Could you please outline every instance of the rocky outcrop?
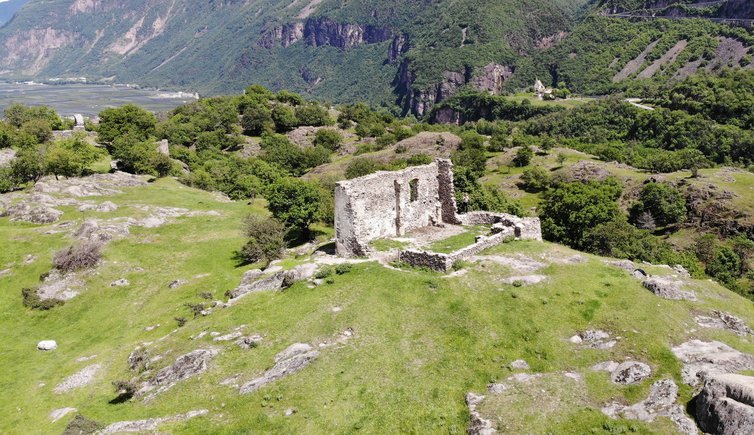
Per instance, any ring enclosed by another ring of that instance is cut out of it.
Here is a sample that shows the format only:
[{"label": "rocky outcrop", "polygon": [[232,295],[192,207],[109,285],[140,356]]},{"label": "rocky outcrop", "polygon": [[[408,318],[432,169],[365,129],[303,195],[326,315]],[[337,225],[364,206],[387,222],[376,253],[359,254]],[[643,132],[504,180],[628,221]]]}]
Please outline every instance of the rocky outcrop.
[{"label": "rocky outcrop", "polygon": [[409,35],[402,33],[395,36],[389,48],[388,55],[388,62],[392,63],[396,62],[399,58],[409,50],[410,46],[409,41]]},{"label": "rocky outcrop", "polygon": [[[387,28],[350,23],[342,23],[327,17],[308,18],[305,22],[296,22],[277,25],[267,29],[263,32],[257,42],[258,46],[270,49],[278,46],[287,47],[303,39],[307,45],[312,47],[331,46],[347,50],[363,44],[372,44],[384,42],[393,38],[393,31]],[[394,41],[392,45],[400,45],[399,51],[403,49],[402,43]]]},{"label": "rocky outcrop", "polygon": [[602,408],[602,412],[611,417],[637,420],[647,422],[652,422],[658,417],[664,417],[668,418],[675,423],[679,432],[683,434],[692,435],[698,433],[695,423],[686,414],[680,404],[676,403],[678,396],[678,387],[671,379],[665,379],[655,382],[652,386],[648,398],[636,404],[629,406],[614,403]]},{"label": "rocky outcrop", "polygon": [[718,374],[709,376],[705,379],[704,386],[701,391],[694,399],[691,406],[698,424],[705,433],[719,434],[724,435],[749,434],[754,433],[754,377],[731,374]]},{"label": "rocky outcrop", "polygon": [[209,361],[218,355],[219,351],[212,348],[206,349],[198,349],[187,354],[183,355],[176,359],[175,363],[159,371],[150,379],[141,386],[138,394],[152,393],[146,398],[150,398],[173,387],[177,382],[187,379],[205,371],[208,369]]},{"label": "rocky outcrop", "polygon": [[290,346],[275,356],[275,365],[261,376],[245,384],[240,387],[240,394],[246,394],[251,393],[269,383],[289,375],[299,372],[310,364],[321,354],[310,345],[305,343],[297,343]]},{"label": "rocky outcrop", "polygon": [[[405,112],[412,113],[417,116],[424,116],[429,114],[435,105],[455,95],[462,87],[469,85],[476,90],[496,95],[502,93],[505,82],[512,77],[515,69],[511,67],[494,63],[489,64],[481,68],[475,69],[467,67],[462,71],[447,71],[443,73],[443,77],[439,82],[423,88],[415,86],[416,75],[409,61],[405,60],[400,67],[396,79],[396,92],[402,96],[402,102]],[[440,119],[450,119],[455,123],[464,122],[463,118],[459,120],[455,114],[446,111],[441,114]]]},{"label": "rocky outcrop", "polygon": [[240,298],[251,293],[263,291],[272,291],[285,289],[297,281],[305,280],[314,276],[319,266],[310,262],[296,267],[290,270],[276,272],[268,276],[264,276],[264,272],[257,269],[247,271],[244,275],[239,286],[235,289],[229,292],[230,299],[229,304],[236,302]]},{"label": "rocky outcrop", "polygon": [[691,385],[697,385],[702,377],[714,374],[732,373],[744,370],[754,370],[754,356],[743,353],[723,343],[715,341],[711,342],[705,342],[698,340],[692,340],[672,348],[672,352],[683,362],[682,377],[685,383]]},{"label": "rocky outcrop", "polygon": [[142,420],[116,422],[95,433],[100,434],[142,433],[153,433],[157,431],[161,424],[185,421],[197,417],[206,415],[210,412],[207,410],[197,410],[182,414],[166,417],[153,418]]},{"label": "rocky outcrop", "polygon": [[89,384],[94,378],[101,368],[100,364],[94,364],[84,368],[76,373],[63,380],[60,384],[55,387],[54,392],[60,394],[68,392],[74,389],[80,388]]},{"label": "rocky outcrop", "polygon": [[470,415],[470,421],[466,432],[470,435],[489,435],[494,434],[497,432],[493,427],[492,422],[488,419],[483,418],[477,410],[477,406],[485,399],[485,396],[472,393],[468,393],[465,399]]},{"label": "rocky outcrop", "polygon": [[716,310],[714,310],[707,316],[700,315],[695,318],[696,321],[701,327],[727,330],[741,336],[754,335],[754,333],[750,327],[741,319],[728,313]]},{"label": "rocky outcrop", "polygon": [[682,282],[671,278],[659,277],[651,277],[643,282],[644,287],[651,291],[656,295],[665,299],[674,300],[682,300],[697,301],[696,295],[690,291],[681,290]]}]

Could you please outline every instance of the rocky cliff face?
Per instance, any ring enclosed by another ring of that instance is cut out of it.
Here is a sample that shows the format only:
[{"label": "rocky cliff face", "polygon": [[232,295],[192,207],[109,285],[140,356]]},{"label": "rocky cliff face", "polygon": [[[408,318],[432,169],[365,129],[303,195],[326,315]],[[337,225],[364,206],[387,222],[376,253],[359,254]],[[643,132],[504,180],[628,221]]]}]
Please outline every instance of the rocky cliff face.
[{"label": "rocky cliff face", "polygon": [[256,45],[269,49],[278,46],[287,47],[303,39],[307,45],[312,47],[333,46],[344,50],[348,50],[362,44],[373,44],[387,41],[393,37],[393,31],[387,28],[377,27],[369,25],[363,26],[359,24],[341,23],[327,17],[309,18],[304,22],[294,22],[275,26],[262,32]]},{"label": "rocky cliff face", "polygon": [[[443,75],[443,80],[423,89],[418,89],[414,86],[415,74],[411,69],[410,62],[404,61],[399,71],[397,79],[397,91],[402,97],[402,105],[405,112],[414,114],[421,117],[429,114],[434,105],[454,95],[463,87],[468,85],[473,89],[495,95],[502,94],[504,83],[513,76],[515,68],[495,63],[491,63],[475,70],[467,66],[463,71],[446,71]],[[455,122],[452,120],[445,120],[439,122]]]}]

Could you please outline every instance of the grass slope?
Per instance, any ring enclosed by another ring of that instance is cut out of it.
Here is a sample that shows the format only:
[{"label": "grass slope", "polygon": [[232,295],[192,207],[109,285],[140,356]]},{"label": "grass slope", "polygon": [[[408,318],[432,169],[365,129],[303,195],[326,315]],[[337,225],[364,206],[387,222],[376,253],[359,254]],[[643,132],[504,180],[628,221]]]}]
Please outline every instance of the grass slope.
[{"label": "grass slope", "polygon": [[[200,302],[199,293],[209,291],[217,298],[237,284],[246,268],[236,266],[231,253],[242,244],[238,225],[247,212],[264,213],[263,204],[219,203],[213,195],[188,188],[168,179],[96,201],[112,200],[121,206],[116,215],[139,214],[133,206],[146,204],[218,211],[222,216],[184,217],[160,228],[133,230],[131,236],[106,246],[106,261],[87,281],[86,292],[50,312],[32,312],[21,305],[20,287],[35,285],[38,275],[48,270],[53,251],[70,243],[65,235],[46,235],[46,228],[0,220],[0,264],[11,266],[12,275],[0,277],[0,361],[5,368],[0,375],[0,388],[7,393],[0,398],[0,431],[7,433],[60,432],[72,417],[51,424],[47,414],[54,409],[72,405],[86,416],[104,423],[170,415],[206,407],[211,414],[187,422],[164,425],[161,430],[176,433],[350,433],[358,431],[369,433],[464,433],[469,417],[463,398],[468,391],[482,392],[488,383],[509,376],[508,362],[526,358],[534,372],[577,371],[586,378],[585,402],[545,421],[536,420],[537,407],[512,406],[501,417],[511,421],[538,422],[537,432],[580,433],[624,425],[640,432],[672,432],[672,427],[662,419],[650,424],[611,422],[598,411],[600,405],[612,400],[632,402],[645,398],[652,380],[670,376],[680,384],[680,365],[668,348],[689,338],[720,339],[743,351],[754,352],[754,344],[730,333],[697,328],[691,315],[719,308],[754,323],[754,306],[712,282],[700,281],[691,284],[702,300],[698,303],[661,300],[621,270],[604,264],[602,259],[582,254],[579,264],[564,260],[578,254],[561,246],[536,242],[512,242],[490,250],[484,254],[524,255],[550,264],[537,272],[548,276],[543,283],[518,288],[501,282],[515,272],[490,261],[473,265],[465,273],[451,277],[415,270],[392,270],[375,263],[357,264],[350,273],[334,277],[334,282],[311,288],[300,282],[284,292],[251,294],[234,306],[191,320],[182,328],[175,328],[174,316],[191,317],[183,304]],[[126,360],[131,350],[148,341],[151,355],[162,355],[158,369],[190,350],[212,346],[223,350],[206,373],[183,382],[149,402],[109,403],[115,396],[110,382],[128,377]],[[322,350],[322,356],[306,369],[245,396],[219,382],[237,374],[244,383],[272,366],[273,356],[294,342],[316,343],[334,336],[351,327],[356,335],[344,345]],[[602,361],[632,357],[652,365],[653,378],[637,386],[622,387],[611,384],[606,374],[590,372],[587,367]],[[602,328],[622,338],[613,350],[579,350],[566,342],[568,337],[587,328]],[[203,331],[229,332],[240,325],[265,337],[259,347],[247,351],[209,338],[189,339]],[[104,367],[90,385],[58,396],[51,391],[61,380],[93,362]],[[47,354],[34,347],[41,339],[56,339],[61,347]],[[111,288],[109,283],[122,277],[132,281],[129,287]],[[68,209],[62,220],[81,220],[81,213]],[[167,283],[183,278],[188,284],[170,290]],[[22,264],[27,254],[37,255],[36,263]],[[79,363],[76,358],[97,355],[92,361]],[[692,392],[684,386],[681,399],[688,400]],[[298,410],[292,417],[282,415],[288,407]],[[667,274],[664,268],[648,268],[651,273]],[[149,333],[144,327],[161,324]]]}]

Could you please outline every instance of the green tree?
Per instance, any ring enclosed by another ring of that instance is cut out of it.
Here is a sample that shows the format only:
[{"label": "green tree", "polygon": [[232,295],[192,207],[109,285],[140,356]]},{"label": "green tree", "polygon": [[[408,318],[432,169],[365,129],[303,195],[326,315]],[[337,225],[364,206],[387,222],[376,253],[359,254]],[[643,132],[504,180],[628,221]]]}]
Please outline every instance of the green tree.
[{"label": "green tree", "polygon": [[103,110],[100,114],[100,121],[98,129],[98,139],[101,143],[110,144],[120,137],[125,136],[129,136],[139,141],[144,141],[155,134],[157,121],[154,114],[133,104],[127,104],[119,108],[110,108]]},{"label": "green tree", "polygon": [[286,246],[285,237],[286,232],[284,227],[281,223],[274,219],[254,215],[250,215],[246,220],[244,224],[244,232],[248,239],[246,243],[238,253],[238,256],[247,264],[254,263],[262,261],[266,264],[281,257]]},{"label": "green tree", "polygon": [[269,187],[265,195],[268,202],[268,207],[274,217],[288,226],[302,231],[305,235],[309,236],[309,226],[321,218],[321,206],[322,196],[319,186],[315,183],[293,178],[285,178]]},{"label": "green tree", "polygon": [[271,117],[274,123],[276,131],[279,133],[284,133],[293,130],[298,124],[298,120],[293,109],[283,104],[276,104],[271,111]]},{"label": "green tree", "polygon": [[587,231],[601,224],[613,221],[622,216],[616,200],[622,195],[622,189],[618,181],[614,179],[609,179],[603,182],[583,182],[564,183],[550,190],[545,194],[540,215],[544,237],[552,241],[563,243],[578,249],[583,248]]},{"label": "green tree", "polygon": [[33,119],[24,123],[21,127],[20,132],[28,135],[34,137],[37,143],[45,143],[49,141],[53,138],[53,130],[48,121],[40,119]]},{"label": "green tree", "polygon": [[339,149],[343,141],[343,137],[341,133],[336,130],[332,129],[319,129],[315,134],[313,142],[314,146],[321,146],[333,152]]},{"label": "green tree", "polygon": [[513,159],[513,163],[518,167],[524,167],[529,165],[534,155],[532,148],[528,145],[524,145],[519,148],[514,158]]},{"label": "green tree", "polygon": [[299,125],[312,126],[322,126],[331,125],[333,122],[329,115],[328,110],[318,104],[307,104],[296,107],[295,114]]},{"label": "green tree", "polygon": [[19,150],[15,157],[11,162],[10,171],[11,169],[11,176],[17,186],[29,182],[37,182],[44,174],[44,164],[43,157],[39,149],[35,147],[27,147]]},{"label": "green tree", "polygon": [[655,223],[659,226],[664,226],[685,222],[687,214],[685,199],[678,189],[667,183],[659,183],[653,182],[645,185],[642,189],[639,196],[639,201],[632,209],[632,215],[635,220],[644,213],[649,213],[654,219]]},{"label": "green tree", "polygon": [[245,134],[253,136],[260,136],[265,133],[272,132],[275,128],[275,124],[272,117],[271,112],[267,107],[261,104],[255,104],[247,107],[244,111],[242,116],[241,123]]},{"label": "green tree", "polygon": [[45,172],[57,176],[75,177],[84,175],[88,167],[98,159],[101,154],[100,150],[86,142],[84,137],[78,135],[68,139],[62,140],[55,143],[49,147],[45,156]]}]

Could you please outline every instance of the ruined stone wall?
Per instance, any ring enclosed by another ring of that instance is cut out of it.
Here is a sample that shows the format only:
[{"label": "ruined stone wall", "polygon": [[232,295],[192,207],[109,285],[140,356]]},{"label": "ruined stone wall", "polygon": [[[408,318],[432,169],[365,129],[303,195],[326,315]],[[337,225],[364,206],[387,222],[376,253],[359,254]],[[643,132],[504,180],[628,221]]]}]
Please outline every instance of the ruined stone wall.
[{"label": "ruined stone wall", "polygon": [[336,185],[335,196],[335,214],[336,244],[339,255],[346,256],[366,256],[368,243],[375,239],[400,236],[411,230],[441,224],[446,216],[455,222],[455,203],[452,179],[452,164],[444,159],[427,165],[408,168],[402,171],[386,172],[379,172],[352,180],[340,182]]},{"label": "ruined stone wall", "polygon": [[437,271],[446,272],[452,268],[453,260],[450,255],[442,253],[437,253],[428,251],[424,251],[409,249],[410,250],[405,250],[400,253],[400,260],[414,267],[419,267],[426,268]]},{"label": "ruined stone wall", "polygon": [[449,272],[456,261],[469,259],[474,256],[487,249],[498,245],[515,237],[515,231],[513,227],[507,227],[502,231],[490,236],[480,236],[475,243],[450,254],[439,253],[428,251],[412,250],[414,249],[405,250],[400,253],[400,260],[414,267],[423,267],[442,272]]},{"label": "ruined stone wall", "polygon": [[458,215],[459,222],[464,225],[487,225],[502,224],[503,227],[512,227],[517,230],[515,232],[515,238],[523,240],[542,240],[541,224],[539,218],[521,218],[510,214],[481,211],[476,211]]}]

